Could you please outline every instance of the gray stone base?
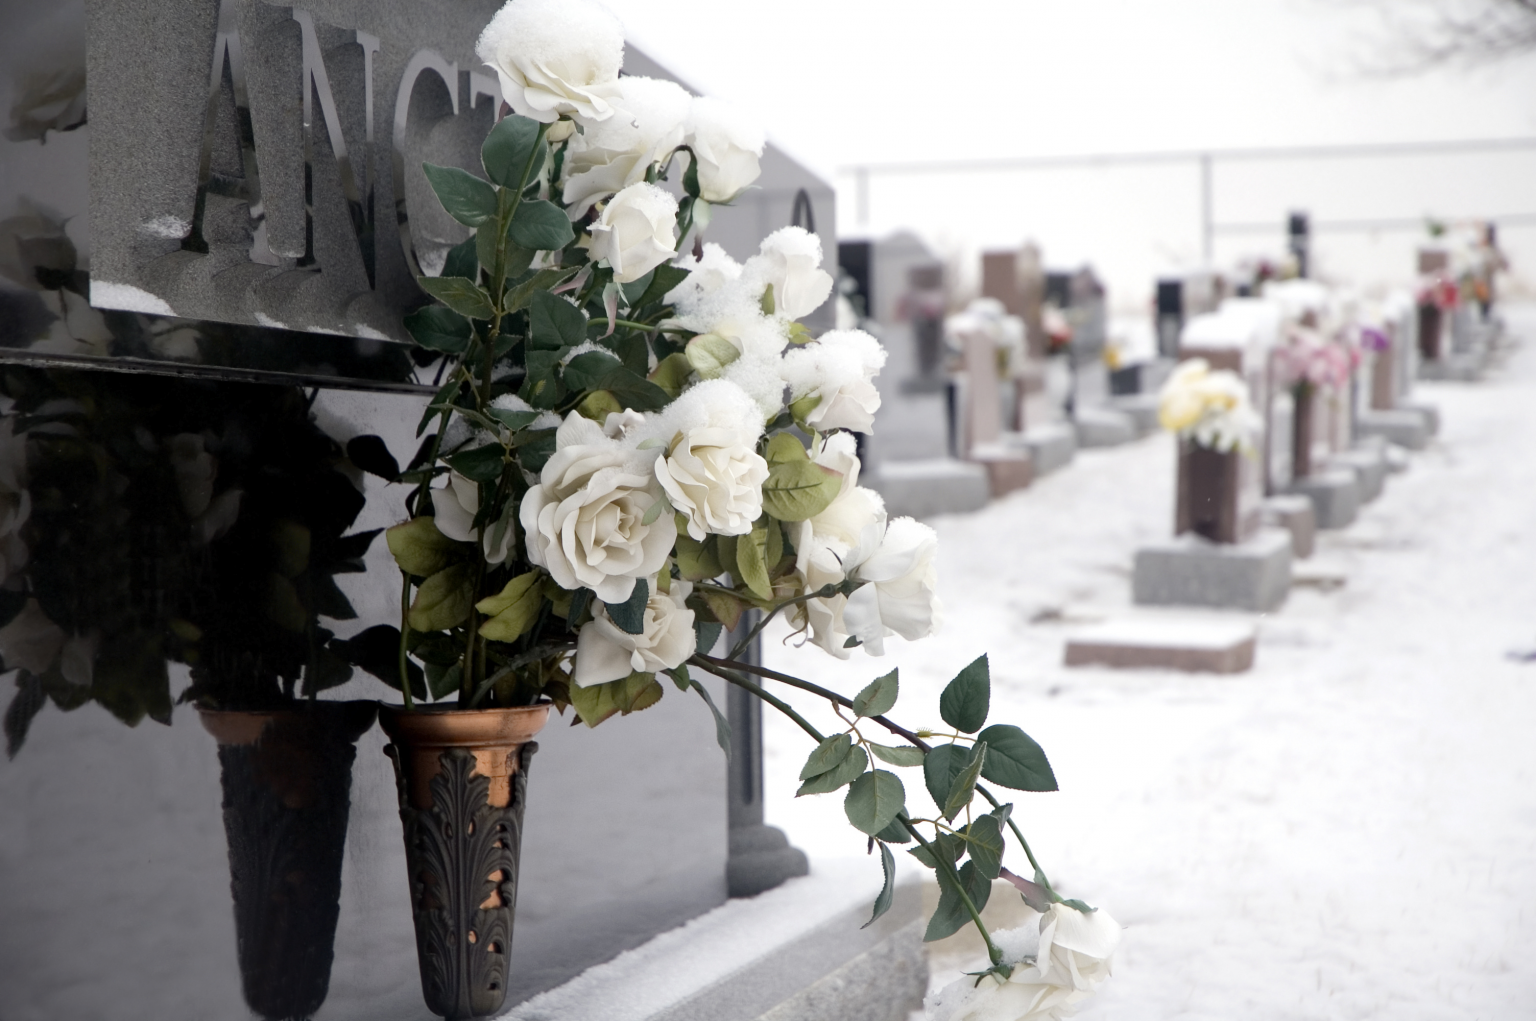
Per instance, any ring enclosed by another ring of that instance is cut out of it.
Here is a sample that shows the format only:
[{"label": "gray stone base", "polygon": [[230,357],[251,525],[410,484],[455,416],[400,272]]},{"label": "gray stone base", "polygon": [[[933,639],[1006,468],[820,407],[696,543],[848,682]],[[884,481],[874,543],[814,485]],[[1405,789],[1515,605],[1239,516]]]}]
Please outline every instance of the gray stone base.
[{"label": "gray stone base", "polygon": [[1201,606],[1266,613],[1281,606],[1289,590],[1291,566],[1291,535],[1286,531],[1265,528],[1255,537],[1241,544],[1215,544],[1189,533],[1164,544],[1141,548],[1136,552],[1133,576],[1133,599],[1136,604]]},{"label": "gray stone base", "polygon": [[1316,519],[1311,500],[1304,496],[1294,495],[1284,495],[1267,498],[1262,505],[1263,524],[1286,530],[1291,536],[1293,558],[1300,559],[1310,557],[1315,549]]},{"label": "gray stone base", "polygon": [[1113,446],[1129,442],[1140,436],[1130,415],[1107,407],[1079,408],[1075,413],[1074,421],[1078,446],[1086,448]]},{"label": "gray stone base", "polygon": [[1418,372],[1419,379],[1429,381],[1474,382],[1481,378],[1485,360],[1481,352],[1459,352],[1434,360],[1419,361]]},{"label": "gray stone base", "polygon": [[1312,501],[1318,529],[1342,529],[1354,522],[1361,503],[1360,488],[1354,471],[1347,469],[1333,469],[1295,480],[1288,489],[1291,493],[1308,497]]},{"label": "gray stone base", "polygon": [[1033,460],[1035,476],[1039,477],[1055,471],[1071,463],[1077,448],[1076,436],[1070,426],[1058,423],[1033,427],[1020,434],[1015,433],[1005,434],[1004,441],[1011,446],[1028,450]]},{"label": "gray stone base", "polygon": [[981,509],[990,499],[990,486],[986,469],[980,465],[945,458],[915,461],[882,461],[873,476],[861,477],[861,482],[881,493],[890,517],[903,515],[922,518],[945,513],[966,513]]},{"label": "gray stone base", "polygon": [[756,1021],[906,1021],[912,1011],[920,1008],[928,978],[927,951],[921,937],[927,925],[926,919],[920,918],[759,1017]]},{"label": "gray stone base", "polygon": [[1427,404],[1410,404],[1404,409],[1420,416],[1424,423],[1428,436],[1433,437],[1439,435],[1441,424],[1439,406]]},{"label": "gray stone base", "polygon": [[759,824],[732,828],[729,832],[729,854],[726,867],[727,891],[729,897],[751,897],[781,885],[786,879],[808,875],[809,869],[808,860],[804,852],[789,845],[787,838],[779,828]]},{"label": "gray stone base", "polygon": [[1383,491],[1388,468],[1384,454],[1379,451],[1368,449],[1356,449],[1337,454],[1331,460],[1332,467],[1350,469],[1355,473],[1361,504],[1368,503],[1379,497]]},{"label": "gray stone base", "polygon": [[1158,396],[1154,393],[1142,393],[1131,395],[1112,397],[1110,405],[1113,409],[1129,417],[1135,430],[1139,436],[1145,436],[1157,431],[1160,427],[1158,415],[1159,405]]},{"label": "gray stone base", "polygon": [[1064,666],[1098,665],[1124,669],[1157,668],[1193,672],[1236,673],[1248,670],[1253,666],[1256,644],[1256,629],[1252,623],[1241,620],[1158,619],[1148,618],[1110,622],[1086,629],[1068,640],[1064,654]]},{"label": "gray stone base", "polygon": [[1356,424],[1356,434],[1365,437],[1378,436],[1393,444],[1412,450],[1424,450],[1431,434],[1424,415],[1412,407],[1386,410],[1375,410],[1361,414]]},{"label": "gray stone base", "polygon": [[982,466],[985,470],[988,478],[990,493],[993,498],[999,498],[1017,490],[1028,487],[1034,478],[1033,459],[1027,450],[1020,450],[999,442],[973,447],[969,455],[969,460]]}]

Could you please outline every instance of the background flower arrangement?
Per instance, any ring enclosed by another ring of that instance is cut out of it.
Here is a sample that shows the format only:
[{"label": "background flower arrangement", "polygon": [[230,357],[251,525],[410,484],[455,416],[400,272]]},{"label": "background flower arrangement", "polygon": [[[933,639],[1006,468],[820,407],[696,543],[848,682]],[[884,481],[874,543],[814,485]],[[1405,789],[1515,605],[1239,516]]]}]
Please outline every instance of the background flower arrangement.
[{"label": "background flower arrangement", "polygon": [[[1032,792],[1056,789],[1044,752],[1017,726],[987,723],[990,686],[985,656],[961,670],[939,705],[948,731],[909,730],[887,718],[900,691],[894,670],[850,697],[756,666],[742,656],[771,617],[784,612],[804,639],[843,659],[857,647],[880,656],[886,637],[924,638],[941,624],[934,531],[911,518],[888,518],[878,494],[860,485],[854,432],[870,432],[880,400],[872,381],[886,359],[876,339],[853,329],[812,337],[798,320],[828,299],[832,287],[817,237],[795,227],[773,232],[744,264],[699,237],[715,206],[728,203],[755,179],[764,137],[725,106],[661,81],[621,76],[622,33],[614,17],[592,0],[513,0],[485,28],[478,53],[498,74],[510,110],[482,147],[483,178],[455,168],[423,168],[446,211],[475,234],[449,252],[441,275],[419,281],[437,301],[406,320],[419,345],[446,357],[444,383],[420,423],[423,444],[404,472],[408,519],[386,533],[401,575],[402,628],[375,628],[354,640],[371,648],[397,642],[395,669],[363,664],[401,690],[407,709],[429,695],[465,709],[553,704],[590,726],[649,707],[664,696],[662,677],[711,701],[689,668],[711,671],[790,715],[816,742],[802,772],[801,795],[844,790],[847,819],[879,851],[887,879],[873,914],[891,905],[894,845],[904,845],[937,875],[943,895],[926,937],[938,939],[979,918],[1011,833],[1036,877],[1022,882],[1053,919],[1080,914],[1113,929],[1108,916],[1052,893],[1010,812],[980,781]],[[829,736],[764,688],[765,677],[824,696],[839,722]],[[925,817],[908,811],[905,784],[871,762],[920,770],[936,808]],[[1000,989],[1030,955],[1009,959],[989,937],[990,979],[975,988]],[[726,628],[744,633],[724,657],[710,654]],[[891,746],[868,739],[870,725],[901,740]],[[711,702],[727,752],[729,728]]]}]

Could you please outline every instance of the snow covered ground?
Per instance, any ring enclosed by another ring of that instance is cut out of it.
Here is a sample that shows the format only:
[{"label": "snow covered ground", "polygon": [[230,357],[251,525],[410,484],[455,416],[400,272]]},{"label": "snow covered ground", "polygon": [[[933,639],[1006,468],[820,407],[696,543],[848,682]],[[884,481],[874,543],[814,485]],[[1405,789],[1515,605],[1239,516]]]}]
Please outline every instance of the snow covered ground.
[{"label": "snow covered ground", "polygon": [[[915,725],[938,724],[937,694],[955,671],[983,651],[991,654],[994,720],[1014,721],[1043,743],[1062,791],[1019,796],[1015,815],[1059,889],[1108,908],[1125,928],[1114,981],[1079,1015],[1085,1019],[1500,1019],[1536,1016],[1536,665],[1509,656],[1536,648],[1536,340],[1536,307],[1507,309],[1512,332],[1527,343],[1480,385],[1419,385],[1415,397],[1441,407],[1443,432],[1348,530],[1325,534],[1283,610],[1261,619],[1257,666],[1246,675],[1209,676],[1062,667],[1063,641],[1076,625],[1129,613],[1129,568],[1136,545],[1165,536],[1171,526],[1173,448],[1167,436],[1080,455],[1075,465],[973,515],[937,519],[947,624],[940,637],[840,664],[818,651],[767,643],[768,664],[850,692],[891,667],[900,665],[903,697],[894,715]],[[861,855],[865,846],[843,819],[841,797],[791,798],[809,744],[800,731],[775,716],[766,723],[768,818],[815,858]],[[910,800],[926,802],[918,771],[904,771]],[[812,698],[794,702],[826,719]]]}]

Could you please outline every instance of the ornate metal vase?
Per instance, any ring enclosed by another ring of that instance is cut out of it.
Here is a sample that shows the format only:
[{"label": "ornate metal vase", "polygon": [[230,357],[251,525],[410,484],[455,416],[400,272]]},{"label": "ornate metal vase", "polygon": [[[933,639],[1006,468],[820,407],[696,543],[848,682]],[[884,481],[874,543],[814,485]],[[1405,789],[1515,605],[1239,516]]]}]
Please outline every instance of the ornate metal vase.
[{"label": "ornate metal vase", "polygon": [[326,1000],[333,958],[356,740],[374,723],[377,707],[372,702],[315,702],[275,711],[198,710],[203,726],[218,740],[225,822],[243,997],[253,1012],[270,1021],[294,1021],[312,1016]]},{"label": "ornate metal vase", "polygon": [[528,768],[537,745],[532,739],[547,722],[550,706],[546,705],[479,710],[381,708],[381,724],[393,742],[384,749],[395,764],[412,907],[424,999],[432,1012],[455,1021],[498,1013],[505,998],[515,908]]}]

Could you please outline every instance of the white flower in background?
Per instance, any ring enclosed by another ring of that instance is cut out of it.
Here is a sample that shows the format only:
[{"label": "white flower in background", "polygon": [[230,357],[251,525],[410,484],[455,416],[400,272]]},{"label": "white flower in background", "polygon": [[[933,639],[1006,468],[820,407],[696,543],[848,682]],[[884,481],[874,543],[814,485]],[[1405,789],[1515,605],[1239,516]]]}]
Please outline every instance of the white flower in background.
[{"label": "white flower in background", "polygon": [[991,975],[977,981],[966,976],[929,995],[924,1004],[929,1021],[1052,1021],[1070,1014],[1102,986],[1112,973],[1112,958],[1121,936],[1120,926],[1106,911],[1080,912],[1059,902],[1038,917],[1038,925],[992,933],[994,943],[1003,953],[1003,962],[1015,966],[1007,981]]},{"label": "white flower in background", "polygon": [[762,417],[753,399],[734,382],[712,379],[686,390],[660,417],[660,437],[667,446],[655,461],[655,474],[674,508],[688,517],[688,535],[702,541],[708,534],[737,535],[747,534],[762,512],[762,485],[768,475],[768,464],[755,448],[763,426]]},{"label": "white flower in background", "polygon": [[648,579],[649,593],[643,616],[642,634],[631,635],[615,624],[602,603],[595,604],[595,618],[581,628],[578,636],[574,682],[581,687],[624,679],[632,672],[654,673],[677,667],[693,655],[697,643],[694,611],[683,604],[693,588],[689,582],[671,579],[669,592],[658,592],[654,579]]},{"label": "white flower in background", "polygon": [[594,261],[607,263],[612,269],[616,283],[627,283],[638,279],[675,255],[674,225],[677,212],[677,198],[656,185],[641,182],[624,188],[607,203],[598,220],[590,227],[590,238],[583,242]]},{"label": "white flower in background", "polygon": [[872,380],[886,363],[887,353],[873,336],[860,330],[829,331],[816,341],[788,351],[783,358],[781,374],[791,391],[791,402],[805,402],[812,407],[801,418],[814,430],[849,429],[866,433],[872,433],[875,413],[882,402]]},{"label": "white flower in background", "polygon": [[[445,488],[431,490],[434,509],[434,522],[439,532],[454,541],[473,542],[477,540],[477,531],[473,526],[473,521],[479,510],[480,502],[479,484],[452,470]],[[506,518],[498,523],[489,523],[481,539],[487,562],[494,565],[504,562],[512,549],[517,534],[508,509]],[[492,539],[499,539],[493,547]]]},{"label": "white flower in background", "polygon": [[25,433],[18,435],[14,432],[15,417],[8,415],[0,417],[0,584],[14,575],[28,562],[29,550],[19,533],[30,517],[31,499],[28,488],[27,437]]},{"label": "white flower in background", "polygon": [[729,203],[760,176],[760,160],[765,144],[765,136],[761,127],[749,121],[727,103],[712,98],[695,98],[692,103],[688,118],[686,141],[697,159],[697,172],[701,198],[710,203]]},{"label": "white flower in background", "polygon": [[579,220],[598,200],[643,180],[650,165],[664,158],[684,140],[685,122],[692,100],[687,91],[673,82],[643,77],[626,77],[619,80],[614,115],[573,138],[566,154],[563,194],[571,220]]},{"label": "white flower in background", "polygon": [[[852,435],[838,432],[825,438],[810,451],[811,461],[844,475],[839,495],[821,513],[799,524],[796,540],[796,569],[808,593],[827,585],[841,583],[878,549],[886,530],[886,514],[882,498],[872,490],[856,485],[860,468]],[[848,658],[849,652],[845,645],[851,633],[843,617],[849,598],[840,594],[827,598],[809,599],[797,613],[800,623],[810,626],[812,641],[838,658]]]},{"label": "white flower in background", "polygon": [[942,607],[937,592],[937,536],[932,528],[906,516],[889,521],[878,548],[852,571],[854,580],[866,583],[848,596],[842,619],[849,634],[859,640],[870,655],[884,655],[883,639],[892,633],[910,641],[933,635],[942,624]]},{"label": "white flower in background", "polygon": [[630,596],[635,579],[657,575],[671,552],[677,533],[673,515],[662,513],[646,525],[645,516],[663,495],[649,468],[649,454],[605,435],[601,426],[572,411],[556,432],[556,451],[522,501],[520,512],[530,562],[545,568],[563,589],[591,588],[603,602],[622,602]]},{"label": "white flower in background", "polygon": [[496,70],[504,99],[517,114],[551,124],[563,115],[589,125],[610,118],[623,56],[623,27],[615,16],[595,0],[511,0],[497,12],[480,36],[475,50],[480,59]]},{"label": "white flower in background", "polygon": [[1205,359],[1195,358],[1182,362],[1170,376],[1159,395],[1159,422],[1166,429],[1199,445],[1220,451],[1249,450],[1262,427],[1262,420],[1252,406],[1247,385],[1239,376],[1228,370],[1211,371]]},{"label": "white flower in background", "polygon": [[822,250],[819,237],[799,227],[790,226],[776,230],[762,241],[759,254],[749,259],[745,267],[746,275],[759,285],[759,294],[763,285],[773,286],[774,315],[782,320],[796,320],[812,312],[824,302],[831,293],[834,278],[821,268]]}]

